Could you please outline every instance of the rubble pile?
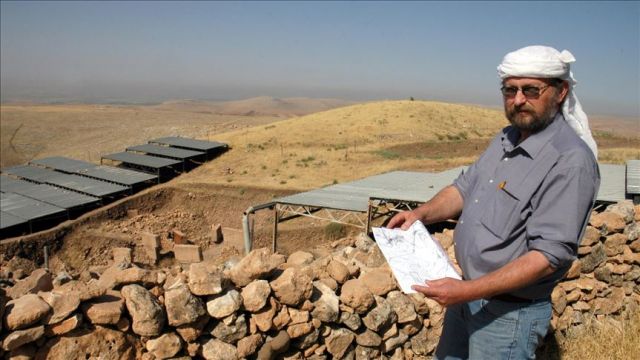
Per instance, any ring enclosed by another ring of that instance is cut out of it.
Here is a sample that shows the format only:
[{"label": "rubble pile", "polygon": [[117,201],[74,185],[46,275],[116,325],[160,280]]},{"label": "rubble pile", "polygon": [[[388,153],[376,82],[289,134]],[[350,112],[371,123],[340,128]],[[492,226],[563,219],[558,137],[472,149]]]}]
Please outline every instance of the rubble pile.
[{"label": "rubble pile", "polygon": [[[255,250],[243,258],[229,261],[220,265],[195,257],[188,263],[164,269],[146,269],[138,266],[127,249],[113,248],[113,263],[87,281],[75,280],[63,274],[55,276],[43,269],[36,270],[13,286],[0,289],[1,345],[0,356],[7,358],[65,359],[98,357],[108,359],[158,359],[200,357],[207,359],[234,359],[245,358],[268,359],[380,359],[424,359],[433,353],[441,332],[444,309],[437,303],[419,294],[405,294],[400,292],[384,258],[373,241],[363,234],[324,256],[317,256],[310,252],[296,252],[287,257],[262,249]],[[580,256],[552,295],[553,309],[552,329],[559,332],[581,325],[590,318],[617,316],[637,310],[640,303],[640,207],[625,202],[610,206],[605,212],[593,214],[579,250]],[[453,250],[451,230],[434,235],[451,254]],[[157,238],[144,238],[144,245],[151,253],[158,250]]]}]

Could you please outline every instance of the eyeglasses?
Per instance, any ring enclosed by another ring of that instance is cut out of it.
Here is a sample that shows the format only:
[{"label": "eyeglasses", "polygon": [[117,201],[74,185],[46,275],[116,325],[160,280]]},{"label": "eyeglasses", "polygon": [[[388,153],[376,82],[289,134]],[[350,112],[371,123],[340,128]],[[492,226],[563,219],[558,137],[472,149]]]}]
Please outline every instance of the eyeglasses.
[{"label": "eyeglasses", "polygon": [[552,85],[545,85],[540,87],[528,85],[521,88],[512,86],[502,86],[501,91],[504,97],[511,99],[516,97],[518,91],[522,91],[522,94],[528,99],[535,99],[539,98],[546,88],[550,87]]}]

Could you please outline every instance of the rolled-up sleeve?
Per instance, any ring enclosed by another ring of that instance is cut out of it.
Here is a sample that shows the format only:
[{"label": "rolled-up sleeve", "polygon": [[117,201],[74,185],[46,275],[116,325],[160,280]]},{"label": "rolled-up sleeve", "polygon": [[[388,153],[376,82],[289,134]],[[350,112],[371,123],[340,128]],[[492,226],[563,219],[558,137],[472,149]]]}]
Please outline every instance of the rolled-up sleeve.
[{"label": "rolled-up sleeve", "polygon": [[583,167],[572,167],[558,170],[552,170],[542,184],[537,195],[531,199],[532,213],[526,226],[528,246],[529,250],[535,250],[541,252],[548,260],[551,266],[558,268],[568,267],[576,257],[579,241],[586,225],[599,184],[599,178],[596,168],[595,173]]}]

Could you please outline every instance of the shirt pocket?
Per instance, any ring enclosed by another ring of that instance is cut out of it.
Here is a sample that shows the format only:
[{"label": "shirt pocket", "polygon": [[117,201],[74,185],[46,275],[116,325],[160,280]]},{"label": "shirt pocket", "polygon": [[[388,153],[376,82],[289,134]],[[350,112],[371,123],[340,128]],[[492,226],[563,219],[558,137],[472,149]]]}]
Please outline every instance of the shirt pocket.
[{"label": "shirt pocket", "polygon": [[506,239],[513,230],[515,224],[518,220],[519,206],[521,202],[517,192],[505,186],[497,189],[495,194],[488,199],[486,210],[479,220],[493,235],[502,239]]}]

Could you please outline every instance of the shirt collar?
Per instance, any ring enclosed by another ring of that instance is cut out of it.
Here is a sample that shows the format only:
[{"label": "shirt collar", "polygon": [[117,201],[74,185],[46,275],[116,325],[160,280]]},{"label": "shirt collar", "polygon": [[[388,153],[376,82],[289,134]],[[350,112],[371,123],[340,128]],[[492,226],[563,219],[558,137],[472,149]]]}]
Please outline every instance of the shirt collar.
[{"label": "shirt collar", "polygon": [[519,131],[515,127],[510,126],[503,132],[502,139],[502,145],[505,152],[511,152],[519,148],[523,150],[526,154],[532,158],[535,158],[540,152],[545,145],[557,131],[564,121],[561,113],[558,113],[552,122],[543,130],[531,135],[520,144],[516,145],[520,135]]}]

